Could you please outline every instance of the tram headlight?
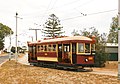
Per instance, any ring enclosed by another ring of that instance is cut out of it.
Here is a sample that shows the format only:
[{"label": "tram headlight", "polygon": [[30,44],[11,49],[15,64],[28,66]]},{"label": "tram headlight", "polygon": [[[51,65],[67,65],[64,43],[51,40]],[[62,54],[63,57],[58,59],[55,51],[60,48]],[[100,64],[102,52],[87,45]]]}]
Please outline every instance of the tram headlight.
[{"label": "tram headlight", "polygon": [[88,60],[89,59],[85,58],[85,62],[88,62]]}]

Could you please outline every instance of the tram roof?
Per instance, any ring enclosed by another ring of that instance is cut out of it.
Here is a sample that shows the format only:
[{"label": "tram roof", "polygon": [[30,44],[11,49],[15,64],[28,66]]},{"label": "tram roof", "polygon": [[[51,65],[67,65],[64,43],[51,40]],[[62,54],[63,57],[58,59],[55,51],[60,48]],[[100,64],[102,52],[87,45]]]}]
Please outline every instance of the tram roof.
[{"label": "tram roof", "polygon": [[76,41],[83,42],[92,42],[92,39],[85,36],[66,36],[68,37],[64,37],[51,39],[42,40],[38,42],[37,41],[35,42],[29,42],[29,44],[41,44],[42,42],[42,44],[46,43],[50,43],[61,42],[65,42],[69,41],[76,42]]},{"label": "tram roof", "polygon": [[71,36],[67,37],[57,38],[52,39],[42,40],[41,39],[40,43],[46,43],[49,42],[47,43],[51,42],[55,42],[68,41],[92,41],[92,39],[84,36]]}]

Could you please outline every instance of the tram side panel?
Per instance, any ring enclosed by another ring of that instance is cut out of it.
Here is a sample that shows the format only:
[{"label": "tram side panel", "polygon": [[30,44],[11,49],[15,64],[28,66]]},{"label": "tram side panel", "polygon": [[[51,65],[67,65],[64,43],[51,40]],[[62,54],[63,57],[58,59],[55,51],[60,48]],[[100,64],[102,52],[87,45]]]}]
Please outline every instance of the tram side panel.
[{"label": "tram side panel", "polygon": [[58,53],[54,52],[38,52],[37,54],[37,58],[38,62],[45,61],[53,62],[57,62],[58,60],[56,59],[58,59],[56,55]]}]

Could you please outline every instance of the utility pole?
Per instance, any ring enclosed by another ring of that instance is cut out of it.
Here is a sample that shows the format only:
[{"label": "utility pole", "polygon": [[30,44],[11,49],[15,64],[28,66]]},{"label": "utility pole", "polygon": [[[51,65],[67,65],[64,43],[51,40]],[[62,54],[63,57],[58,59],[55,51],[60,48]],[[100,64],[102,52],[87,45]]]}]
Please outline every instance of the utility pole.
[{"label": "utility pole", "polygon": [[9,51],[9,62],[11,59],[11,29],[10,31],[10,35],[9,39],[10,39]]},{"label": "utility pole", "polygon": [[118,0],[118,78],[120,81],[120,0]]},{"label": "utility pole", "polygon": [[18,18],[22,19],[23,18],[18,17],[18,13],[16,11],[16,17],[15,15],[16,19],[16,42],[15,55],[15,59],[17,63],[18,54],[17,51],[17,20]]},{"label": "utility pole", "polygon": [[15,55],[15,59],[17,63],[17,56],[18,58],[17,49],[17,23],[18,13],[16,11],[16,42]]},{"label": "utility pole", "polygon": [[35,30],[36,42],[37,40],[37,31],[42,29],[34,29],[30,28],[29,30]]}]

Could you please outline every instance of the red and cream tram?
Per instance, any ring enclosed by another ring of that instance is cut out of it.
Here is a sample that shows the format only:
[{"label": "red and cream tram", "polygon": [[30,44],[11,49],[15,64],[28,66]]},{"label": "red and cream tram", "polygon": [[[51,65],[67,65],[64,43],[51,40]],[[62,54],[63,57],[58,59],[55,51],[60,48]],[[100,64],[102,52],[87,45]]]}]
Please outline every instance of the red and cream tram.
[{"label": "red and cream tram", "polygon": [[73,36],[69,37],[65,37],[49,39],[45,39],[38,42],[28,42],[28,60],[30,64],[36,65],[40,64],[39,65],[49,64],[52,65],[56,67],[67,67],[65,68],[71,67],[75,68],[76,67],[83,67],[87,66],[89,67],[94,65],[95,59],[95,37],[87,38],[89,37],[81,36]]}]

